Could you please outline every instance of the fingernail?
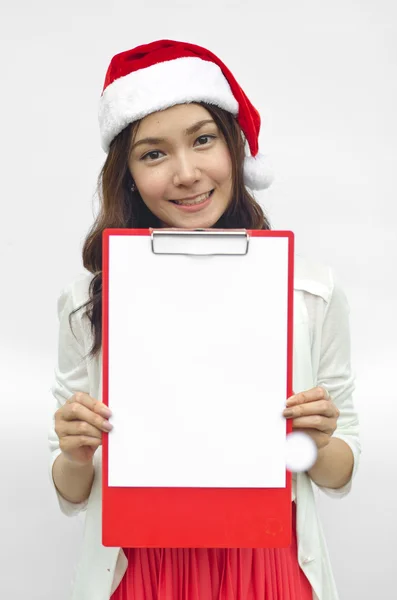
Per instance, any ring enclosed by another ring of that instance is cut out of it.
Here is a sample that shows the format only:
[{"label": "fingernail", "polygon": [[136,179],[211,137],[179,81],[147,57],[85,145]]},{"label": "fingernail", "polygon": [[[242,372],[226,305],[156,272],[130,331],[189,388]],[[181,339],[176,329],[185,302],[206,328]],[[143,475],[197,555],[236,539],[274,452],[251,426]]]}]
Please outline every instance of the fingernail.
[{"label": "fingernail", "polygon": [[113,429],[113,425],[107,421],[106,420],[103,424],[103,428],[108,431],[111,431]]},{"label": "fingernail", "polygon": [[287,418],[292,416],[293,414],[293,409],[285,409],[283,413],[283,416]]},{"label": "fingernail", "polygon": [[104,417],[109,418],[112,414],[111,410],[107,407],[105,406],[100,408],[100,412]]}]

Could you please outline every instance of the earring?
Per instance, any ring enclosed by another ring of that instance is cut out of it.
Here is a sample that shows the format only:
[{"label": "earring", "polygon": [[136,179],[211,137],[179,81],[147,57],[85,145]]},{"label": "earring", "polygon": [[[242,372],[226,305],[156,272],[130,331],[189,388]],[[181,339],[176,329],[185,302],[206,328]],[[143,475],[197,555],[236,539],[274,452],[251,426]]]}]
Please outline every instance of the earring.
[{"label": "earring", "polygon": [[131,189],[132,192],[135,192],[137,188],[136,187],[135,182],[133,182],[130,189]]}]

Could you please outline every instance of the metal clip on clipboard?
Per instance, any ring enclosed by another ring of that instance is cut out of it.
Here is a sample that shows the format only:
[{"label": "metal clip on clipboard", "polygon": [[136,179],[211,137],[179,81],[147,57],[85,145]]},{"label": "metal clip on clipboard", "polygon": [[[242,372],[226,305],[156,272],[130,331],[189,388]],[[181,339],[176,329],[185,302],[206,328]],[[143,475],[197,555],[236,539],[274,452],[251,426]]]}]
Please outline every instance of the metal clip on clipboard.
[{"label": "metal clip on clipboard", "polygon": [[247,255],[249,248],[249,241],[250,237],[246,229],[231,230],[195,229],[196,230],[163,229],[157,230],[151,229],[151,246],[153,254],[174,255],[207,256],[219,256],[223,255],[236,256]]}]

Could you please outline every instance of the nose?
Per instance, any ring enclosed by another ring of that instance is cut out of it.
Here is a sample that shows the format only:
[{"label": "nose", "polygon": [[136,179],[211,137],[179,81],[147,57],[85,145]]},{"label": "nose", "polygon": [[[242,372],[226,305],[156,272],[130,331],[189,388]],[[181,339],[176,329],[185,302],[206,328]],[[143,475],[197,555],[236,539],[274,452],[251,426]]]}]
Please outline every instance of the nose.
[{"label": "nose", "polygon": [[194,183],[200,179],[201,175],[200,171],[195,165],[193,161],[185,155],[179,157],[173,178],[173,184],[176,186],[182,186],[191,187]]}]

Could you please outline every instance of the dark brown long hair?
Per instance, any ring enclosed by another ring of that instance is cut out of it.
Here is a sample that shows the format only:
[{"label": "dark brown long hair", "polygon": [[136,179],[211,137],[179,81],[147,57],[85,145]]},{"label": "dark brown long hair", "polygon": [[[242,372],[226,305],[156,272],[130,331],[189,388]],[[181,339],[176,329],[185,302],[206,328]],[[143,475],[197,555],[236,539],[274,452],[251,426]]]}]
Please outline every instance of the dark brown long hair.
[{"label": "dark brown long hair", "polygon": [[[72,329],[71,318],[75,312],[85,308],[85,317],[89,319],[93,338],[93,343],[89,353],[92,358],[98,354],[102,341],[102,231],[107,228],[155,228],[161,226],[160,221],[147,207],[137,191],[132,193],[131,188],[133,180],[128,167],[128,159],[134,135],[141,121],[135,121],[118,134],[112,142],[106,159],[98,177],[97,190],[100,203],[99,212],[85,239],[82,252],[84,267],[94,275],[89,285],[89,300],[69,314],[69,323]],[[199,102],[210,113],[225,139],[231,156],[232,170],[232,199],[226,211],[213,227],[218,228],[239,228],[269,230],[271,227],[262,209],[245,186],[243,178],[244,149],[245,141],[244,135],[234,116],[216,106]]]}]

